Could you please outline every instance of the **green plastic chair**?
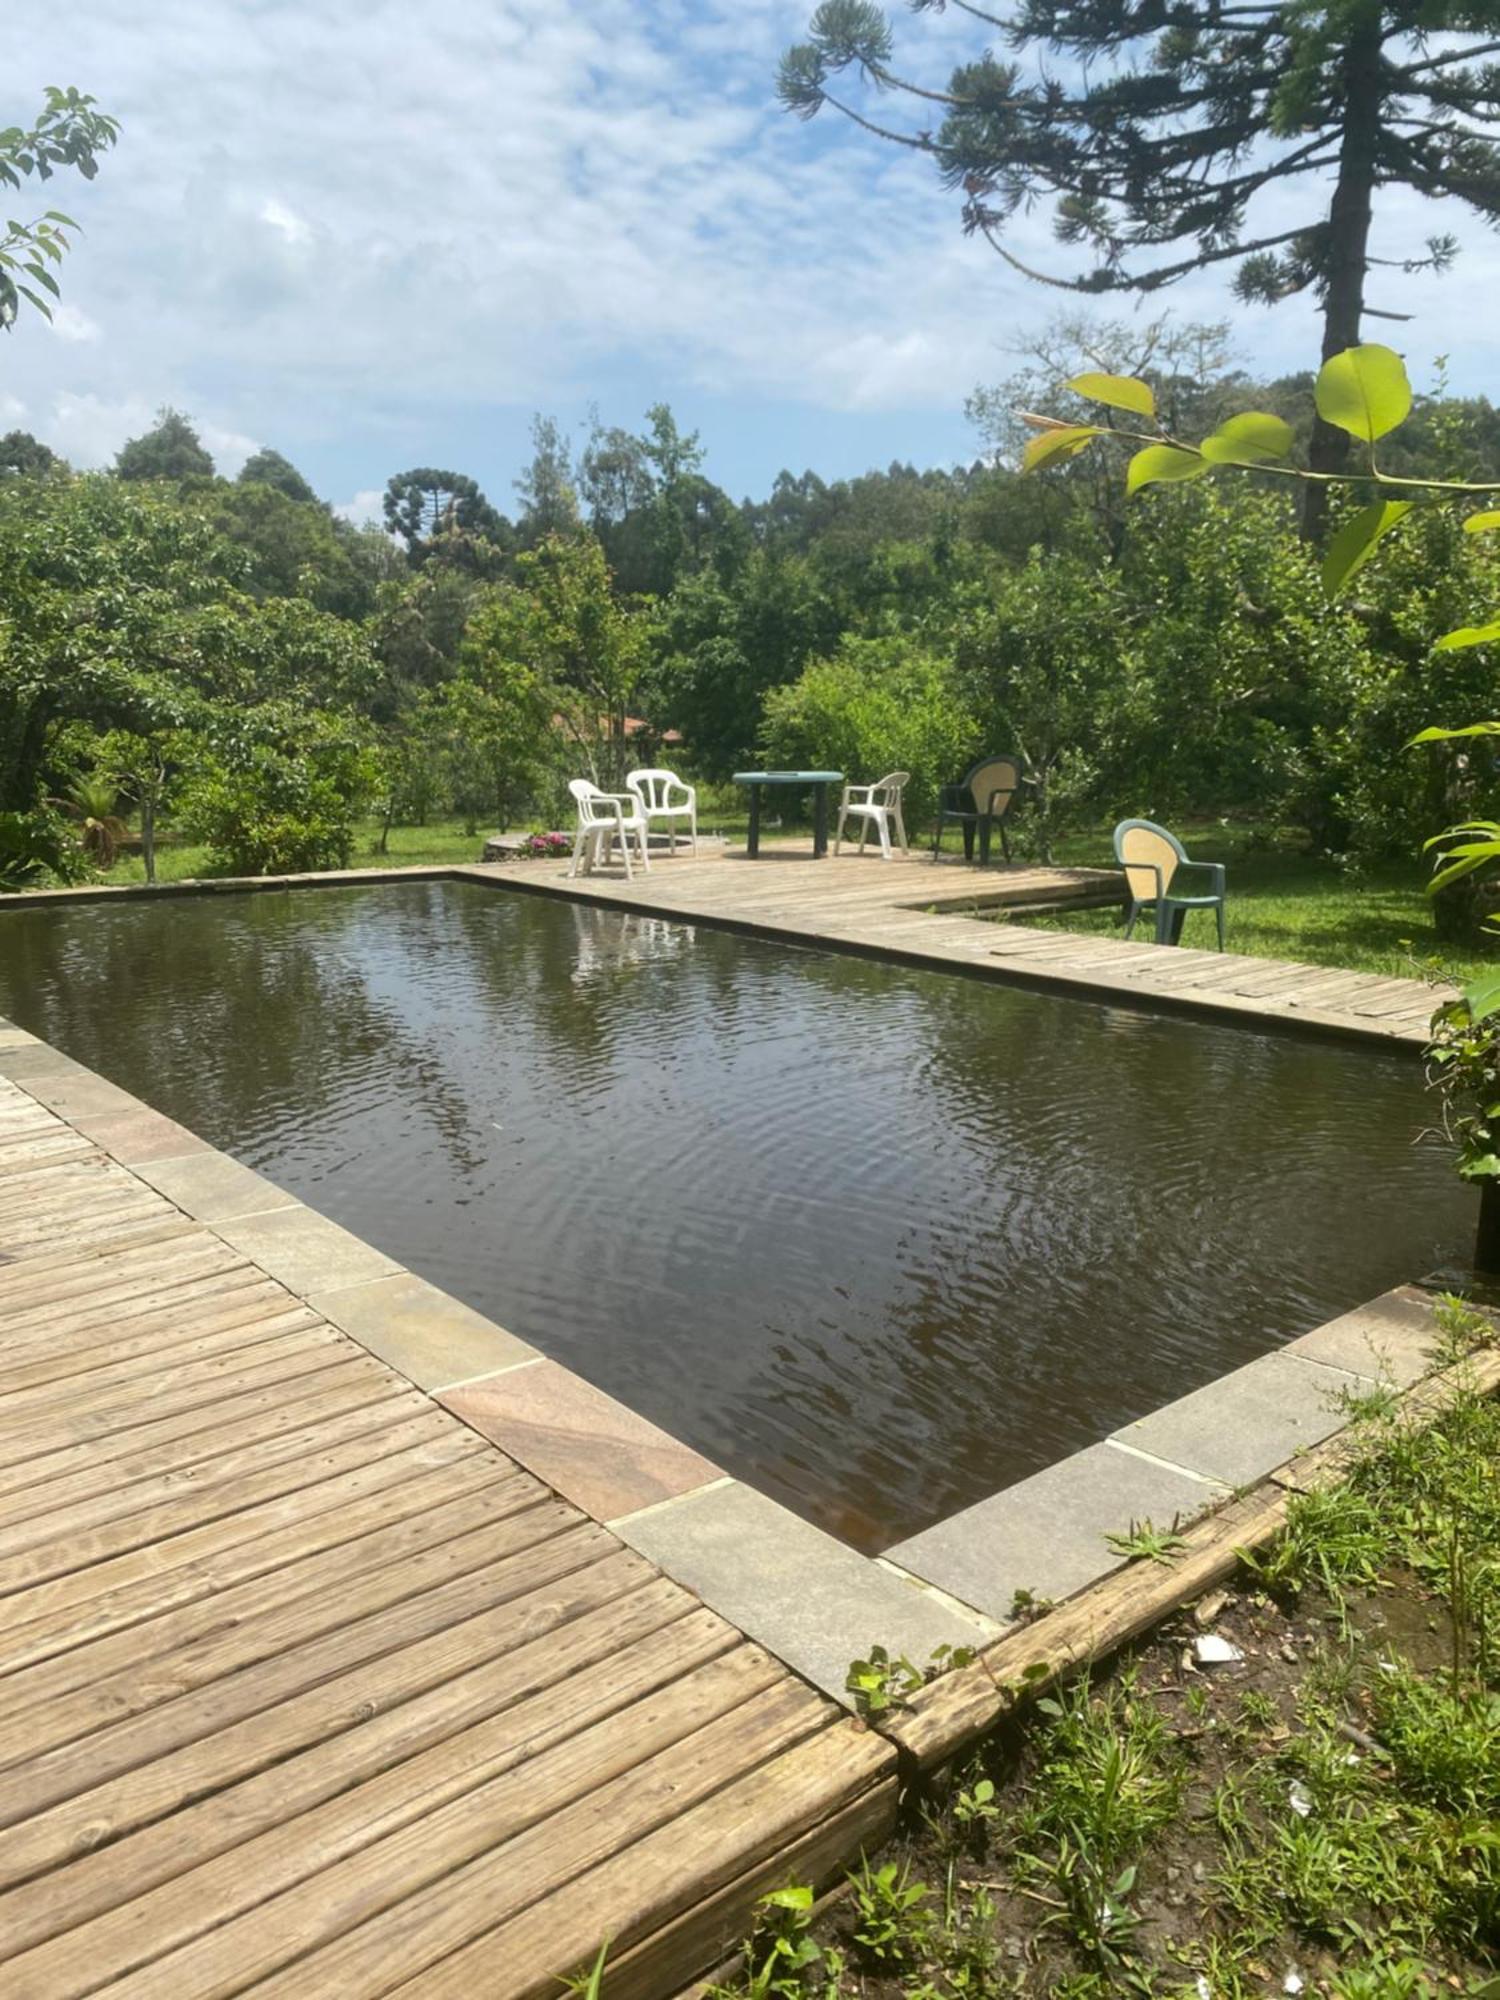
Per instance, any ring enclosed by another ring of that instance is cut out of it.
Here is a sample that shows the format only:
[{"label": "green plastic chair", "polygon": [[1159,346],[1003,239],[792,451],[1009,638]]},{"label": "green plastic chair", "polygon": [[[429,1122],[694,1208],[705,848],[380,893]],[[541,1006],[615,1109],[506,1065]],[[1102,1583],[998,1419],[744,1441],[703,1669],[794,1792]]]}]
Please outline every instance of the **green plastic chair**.
[{"label": "green plastic chair", "polygon": [[978,760],[957,784],[945,785],[940,793],[933,854],[938,854],[944,829],[951,821],[961,824],[966,861],[972,861],[976,831],[979,839],[981,866],[988,863],[993,830],[999,831],[1003,855],[1007,863],[1012,859],[1005,820],[1023,781],[1024,767],[1020,757],[1008,754],[993,754]]},{"label": "green plastic chair", "polygon": [[1141,912],[1147,905],[1154,907],[1156,943],[1179,945],[1187,911],[1199,908],[1215,910],[1219,951],[1225,948],[1226,881],[1224,864],[1190,861],[1180,841],[1164,827],[1144,819],[1128,819],[1116,825],[1113,838],[1115,858],[1125,871],[1128,897],[1127,939],[1131,937]]}]

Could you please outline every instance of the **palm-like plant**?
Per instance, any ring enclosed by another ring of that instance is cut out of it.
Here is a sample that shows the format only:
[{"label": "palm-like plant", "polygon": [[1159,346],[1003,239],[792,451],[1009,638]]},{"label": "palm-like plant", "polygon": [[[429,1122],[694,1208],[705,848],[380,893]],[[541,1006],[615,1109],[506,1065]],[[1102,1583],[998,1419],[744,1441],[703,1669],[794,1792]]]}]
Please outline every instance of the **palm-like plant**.
[{"label": "palm-like plant", "polygon": [[119,789],[117,779],[97,769],[76,781],[57,804],[78,825],[80,844],[90,863],[106,871],[113,863],[128,831],[125,821],[118,813]]}]

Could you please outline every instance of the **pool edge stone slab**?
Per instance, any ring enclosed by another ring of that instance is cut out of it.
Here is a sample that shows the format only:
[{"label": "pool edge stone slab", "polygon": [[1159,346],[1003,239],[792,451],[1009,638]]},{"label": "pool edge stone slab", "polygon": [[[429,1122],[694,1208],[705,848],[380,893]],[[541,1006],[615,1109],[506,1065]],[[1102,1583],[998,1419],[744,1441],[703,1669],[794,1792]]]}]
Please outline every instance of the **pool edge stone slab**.
[{"label": "pool edge stone slab", "polygon": [[399,1274],[403,1269],[397,1262],[320,1213],[298,1202],[288,1207],[204,1225],[300,1298]]},{"label": "pool edge stone slab", "polygon": [[1111,1439],[1238,1491],[1264,1478],[1300,1451],[1322,1442],[1347,1425],[1349,1417],[1339,1398],[1378,1387],[1376,1380],[1282,1349],[1273,1350],[1110,1434]]},{"label": "pool edge stone slab", "polygon": [[1023,1592],[1037,1601],[1060,1602],[1119,1567],[1128,1559],[1109,1547],[1107,1537],[1147,1521],[1163,1532],[1216,1507],[1231,1496],[1223,1484],[1115,1447],[1109,1440],[1088,1447],[886,1549],[882,1557],[1005,1625],[1017,1620],[1016,1593]]},{"label": "pool edge stone slab", "polygon": [[620,1522],[723,1481],[724,1470],[648,1419],[551,1358],[530,1349],[531,1359],[435,1392],[436,1400],[584,1511],[619,1533]]},{"label": "pool edge stone slab", "polygon": [[877,1644],[923,1668],[938,1646],[974,1647],[997,1636],[997,1626],[979,1613],[963,1616],[923,1588],[919,1580],[904,1581],[741,1481],[731,1479],[613,1525],[616,1531],[632,1547],[835,1700],[851,1705],[846,1683],[851,1662]]},{"label": "pool edge stone slab", "polygon": [[481,1379],[542,1358],[538,1350],[470,1307],[415,1274],[398,1268],[387,1274],[310,1293],[307,1304],[441,1402],[446,1391],[468,1380]]}]

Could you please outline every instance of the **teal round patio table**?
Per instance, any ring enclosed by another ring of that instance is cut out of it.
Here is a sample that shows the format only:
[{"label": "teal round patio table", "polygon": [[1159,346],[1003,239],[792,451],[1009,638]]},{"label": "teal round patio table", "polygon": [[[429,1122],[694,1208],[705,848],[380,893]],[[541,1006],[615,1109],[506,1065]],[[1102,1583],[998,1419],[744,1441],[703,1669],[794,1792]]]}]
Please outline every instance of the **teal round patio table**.
[{"label": "teal round patio table", "polygon": [[814,793],[814,825],[813,852],[815,858],[826,856],[828,841],[828,786],[843,783],[843,771],[765,771],[734,773],[732,781],[749,789],[749,809],[747,852],[749,859],[758,855],[761,796],[762,788],[768,786],[812,788]]}]

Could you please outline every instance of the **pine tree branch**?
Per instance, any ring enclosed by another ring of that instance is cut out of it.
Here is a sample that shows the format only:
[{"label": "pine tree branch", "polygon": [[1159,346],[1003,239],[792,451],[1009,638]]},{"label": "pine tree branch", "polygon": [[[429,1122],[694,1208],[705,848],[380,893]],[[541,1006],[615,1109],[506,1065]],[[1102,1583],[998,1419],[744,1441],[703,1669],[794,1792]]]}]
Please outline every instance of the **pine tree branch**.
[{"label": "pine tree branch", "polygon": [[1482,56],[1500,51],[1500,39],[1461,51],[1453,51],[1413,64],[1398,67],[1397,72],[1399,76],[1408,78],[1461,64],[1467,64]]}]

